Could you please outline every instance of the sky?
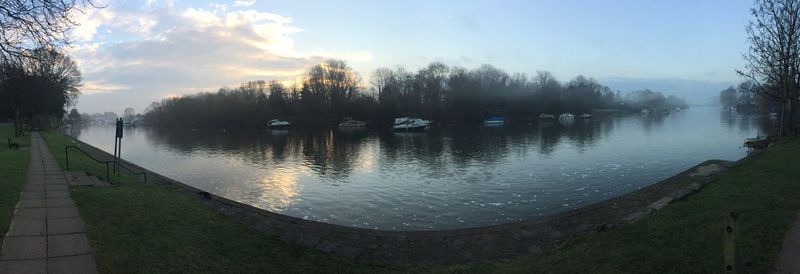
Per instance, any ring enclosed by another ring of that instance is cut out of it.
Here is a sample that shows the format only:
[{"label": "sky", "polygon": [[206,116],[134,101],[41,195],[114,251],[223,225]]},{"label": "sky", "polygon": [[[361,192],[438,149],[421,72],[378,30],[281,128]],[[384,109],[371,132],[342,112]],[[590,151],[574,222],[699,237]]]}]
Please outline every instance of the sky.
[{"label": "sky", "polygon": [[292,81],[312,66],[330,58],[344,59],[366,81],[378,67],[402,67],[414,71],[434,61],[469,68],[491,64],[508,72],[534,74],[538,71],[550,71],[563,83],[578,75],[594,78],[616,90],[627,91],[647,88],[688,98],[691,103],[704,103],[720,90],[741,80],[734,71],[745,66],[741,55],[747,51],[745,25],[750,19],[751,0],[698,0],[514,1],[507,0],[367,1],[244,0],[226,1],[187,1],[171,0],[111,1],[103,9],[85,9],[72,15],[79,24],[71,34],[73,44],[68,50],[83,72],[84,85],[76,107],[83,113],[110,111],[120,113],[128,106],[142,113],[150,103],[164,98],[237,86],[241,83],[254,80]]}]

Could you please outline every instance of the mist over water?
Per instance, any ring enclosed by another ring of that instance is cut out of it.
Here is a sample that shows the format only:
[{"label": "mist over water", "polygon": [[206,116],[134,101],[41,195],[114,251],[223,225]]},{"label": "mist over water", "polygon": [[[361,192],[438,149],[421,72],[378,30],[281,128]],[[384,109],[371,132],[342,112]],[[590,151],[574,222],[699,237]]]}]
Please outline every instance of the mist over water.
[{"label": "mist over water", "polygon": [[[389,130],[358,129],[354,130],[300,128],[279,131],[262,129],[203,129],[134,127],[126,129],[123,141],[123,158],[164,175],[204,190],[281,214],[341,225],[383,230],[420,230],[474,227],[511,222],[567,211],[624,194],[666,178],[708,159],[736,160],[746,155],[742,140],[770,130],[770,123],[755,116],[732,113],[715,107],[698,107],[664,115],[620,115],[575,121],[571,123],[541,122],[530,124],[514,124],[501,128],[487,128],[479,126],[438,127],[422,133],[394,133]],[[72,136],[108,151],[113,151],[114,126],[93,126],[71,131]]]}]

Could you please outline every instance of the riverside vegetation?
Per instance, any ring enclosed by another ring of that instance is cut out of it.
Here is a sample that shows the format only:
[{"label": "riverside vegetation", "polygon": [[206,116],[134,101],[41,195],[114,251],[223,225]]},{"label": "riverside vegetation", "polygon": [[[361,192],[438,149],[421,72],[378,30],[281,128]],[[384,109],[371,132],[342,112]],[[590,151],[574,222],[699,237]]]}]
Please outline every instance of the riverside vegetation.
[{"label": "riverside vegetation", "polygon": [[648,90],[635,91],[624,95],[609,88],[590,78],[578,76],[563,85],[551,74],[542,70],[532,77],[522,73],[510,74],[492,65],[484,65],[471,70],[459,67],[450,67],[442,63],[434,62],[416,72],[411,72],[401,68],[396,69],[380,68],[373,73],[368,88],[359,86],[361,77],[342,60],[330,60],[309,69],[300,81],[288,86],[276,81],[252,81],[235,88],[223,88],[218,91],[163,99],[150,105],[144,112],[147,123],[160,126],[229,127],[263,126],[272,118],[290,119],[296,124],[336,124],[343,117],[347,116],[377,124],[388,124],[397,116],[419,116],[439,122],[452,122],[473,123],[483,120],[489,115],[505,115],[514,120],[531,121],[541,113],[587,113],[595,109],[610,109],[638,111],[644,108],[661,110],[688,106],[684,100],[675,96],[665,96],[659,92]]}]

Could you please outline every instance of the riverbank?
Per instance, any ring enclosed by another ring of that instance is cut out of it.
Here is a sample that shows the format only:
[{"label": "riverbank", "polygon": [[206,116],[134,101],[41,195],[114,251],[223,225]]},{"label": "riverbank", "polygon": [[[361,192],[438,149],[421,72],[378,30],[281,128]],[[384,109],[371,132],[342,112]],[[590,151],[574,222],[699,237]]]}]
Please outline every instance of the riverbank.
[{"label": "riverbank", "polygon": [[[357,263],[349,259],[283,244],[274,238],[251,230],[241,223],[216,212],[171,186],[141,185],[137,178],[122,176],[117,185],[109,188],[77,188],[74,196],[86,219],[89,236],[96,250],[101,271],[128,272],[183,270],[190,269],[201,271],[227,270],[252,271],[286,270],[322,272],[341,270],[351,272],[380,270],[449,272],[454,271],[505,271],[585,272],[598,270],[612,272],[651,272],[673,269],[674,262],[684,263],[684,269],[706,272],[718,269],[721,264],[721,233],[717,233],[724,213],[732,209],[741,208],[742,222],[753,220],[757,222],[753,227],[767,227],[760,233],[741,236],[742,248],[749,248],[741,257],[749,269],[769,269],[770,261],[770,245],[777,251],[782,240],[780,213],[797,210],[798,204],[785,201],[776,207],[775,202],[784,199],[763,199],[773,196],[797,197],[798,188],[790,189],[787,184],[795,174],[776,172],[765,174],[759,171],[760,164],[779,167],[785,163],[771,164],[777,158],[785,157],[784,151],[799,152],[800,146],[795,142],[788,142],[751,159],[711,182],[699,193],[677,202],[635,223],[573,240],[544,255],[525,256],[514,259],[467,265],[400,268]],[[748,191],[759,195],[741,196],[754,186],[739,181],[743,175],[730,176],[737,172],[759,177],[783,175],[759,191]],[[56,157],[63,158],[63,145],[69,143],[69,139],[61,134],[48,133],[46,138]],[[775,234],[778,242],[759,242],[759,236]],[[760,208],[774,208],[771,213],[758,216],[752,212]],[[79,165],[80,160],[71,157],[69,166]],[[716,190],[720,185],[731,185],[723,190]],[[789,214],[783,232],[794,214]],[[92,170],[88,162],[81,169]],[[727,199],[731,194],[737,199]],[[685,204],[693,201],[688,209]]]},{"label": "riverbank", "polygon": [[[28,149],[30,145],[30,135],[14,137],[14,130],[12,126],[0,126],[0,136],[3,140],[2,146],[0,146],[0,241],[1,243],[9,228],[14,208],[18,201],[21,189],[24,182],[30,157]],[[6,138],[11,138],[20,145],[19,149],[11,149],[7,146],[7,142]]]}]

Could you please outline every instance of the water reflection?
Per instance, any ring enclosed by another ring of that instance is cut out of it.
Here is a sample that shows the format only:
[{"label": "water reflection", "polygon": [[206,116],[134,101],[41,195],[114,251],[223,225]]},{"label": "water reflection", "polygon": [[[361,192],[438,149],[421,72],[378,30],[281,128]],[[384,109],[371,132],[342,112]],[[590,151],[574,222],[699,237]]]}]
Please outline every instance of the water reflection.
[{"label": "water reflection", "polygon": [[298,176],[296,171],[294,171],[283,169],[276,169],[271,175],[261,180],[260,202],[259,207],[274,211],[283,210],[281,209],[287,208],[298,194],[297,190],[298,186]]},{"label": "water reflection", "polygon": [[[386,229],[420,229],[453,228],[487,225],[556,213],[603,200],[631,191],[672,175],[701,161],[714,158],[734,160],[745,154],[739,148],[744,137],[767,132],[773,125],[757,116],[723,112],[716,108],[699,108],[662,115],[615,115],[571,122],[546,121],[493,128],[478,126],[454,126],[434,128],[427,132],[394,133],[388,130],[295,128],[288,130],[242,129],[126,128],[123,148],[128,159],[158,172],[203,189],[269,210],[303,218],[353,226]],[[98,126],[74,130],[69,133],[106,150],[113,149],[113,127]]]}]

